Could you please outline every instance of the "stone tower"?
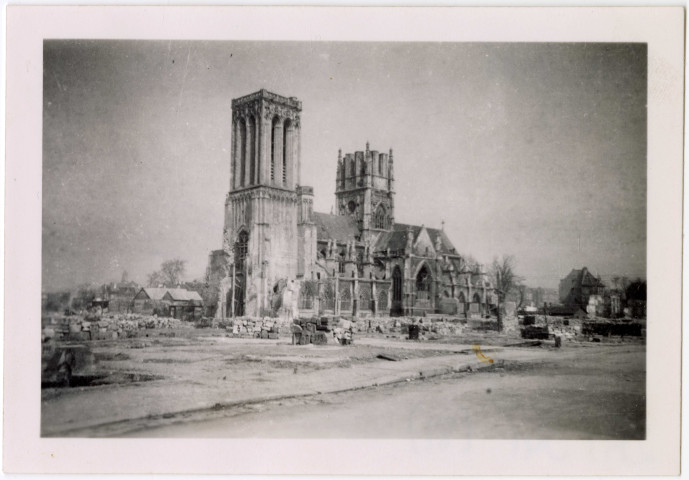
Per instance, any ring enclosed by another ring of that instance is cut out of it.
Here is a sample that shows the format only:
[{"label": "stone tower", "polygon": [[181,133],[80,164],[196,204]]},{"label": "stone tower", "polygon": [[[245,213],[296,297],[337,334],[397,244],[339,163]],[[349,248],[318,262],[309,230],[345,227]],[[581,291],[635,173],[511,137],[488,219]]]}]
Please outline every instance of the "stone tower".
[{"label": "stone tower", "polygon": [[343,157],[340,149],[338,156],[336,187],[336,196],[337,214],[342,215],[349,215],[356,218],[361,232],[361,241],[366,242],[382,231],[390,230],[394,223],[394,181],[393,152],[383,153],[370,149],[367,141],[365,151],[358,151],[353,154],[348,153]]},{"label": "stone tower", "polygon": [[[223,253],[226,260],[226,272],[220,297],[222,316],[257,316],[267,314],[271,311],[271,298],[280,280],[288,281],[309,273],[310,259],[299,261],[300,256],[315,254],[315,230],[313,226],[311,209],[313,192],[310,187],[300,187],[300,124],[301,102],[293,97],[285,97],[261,90],[252,94],[232,100],[232,142],[230,188],[226,198],[223,241]],[[304,248],[298,249],[299,236],[309,241],[313,235],[313,253]]]}]

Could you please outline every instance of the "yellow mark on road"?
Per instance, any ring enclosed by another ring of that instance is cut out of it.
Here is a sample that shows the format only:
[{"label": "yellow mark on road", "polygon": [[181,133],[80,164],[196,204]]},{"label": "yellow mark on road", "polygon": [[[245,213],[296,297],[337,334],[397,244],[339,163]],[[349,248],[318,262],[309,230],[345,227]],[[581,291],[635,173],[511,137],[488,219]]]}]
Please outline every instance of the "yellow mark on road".
[{"label": "yellow mark on road", "polygon": [[475,353],[477,357],[481,362],[485,363],[490,364],[494,363],[494,360],[481,352],[481,348],[480,345],[474,344],[473,346],[472,344],[472,349]]}]

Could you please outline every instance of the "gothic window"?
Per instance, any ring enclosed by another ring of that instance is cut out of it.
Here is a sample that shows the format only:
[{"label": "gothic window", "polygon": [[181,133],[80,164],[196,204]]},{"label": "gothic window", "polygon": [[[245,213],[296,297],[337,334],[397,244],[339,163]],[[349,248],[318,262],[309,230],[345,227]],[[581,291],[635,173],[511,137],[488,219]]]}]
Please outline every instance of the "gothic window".
[{"label": "gothic window", "polygon": [[393,301],[397,302],[402,300],[402,275],[399,267],[397,265],[393,272],[392,278],[393,290]]},{"label": "gothic window", "polygon": [[386,213],[385,207],[382,204],[378,206],[374,215],[374,228],[385,229],[389,228],[389,220]]},{"label": "gothic window", "polygon": [[287,160],[289,155],[288,148],[288,134],[290,134],[289,129],[291,125],[290,119],[284,122],[283,133],[283,144],[282,167],[282,184],[285,185],[287,184]]},{"label": "gothic window", "polygon": [[254,184],[257,183],[256,179],[255,148],[255,144],[256,132],[257,132],[255,119],[252,115],[249,120],[249,126],[251,141],[251,145],[249,145],[249,153],[250,171],[250,184]]},{"label": "gothic window", "polygon": [[384,175],[384,169],[383,171],[384,166],[383,157],[384,156],[380,155],[378,163],[378,172],[380,175]]},{"label": "gothic window", "polygon": [[242,119],[240,122],[240,133],[242,149],[241,150],[241,165],[240,186],[244,186],[244,181],[246,168],[247,152],[247,147],[246,143],[247,137],[247,130],[245,121]]},{"label": "gothic window", "polygon": [[430,276],[428,270],[426,266],[424,266],[417,275],[416,282],[417,298],[421,299],[425,299],[429,298],[430,282]]},{"label": "gothic window", "polygon": [[248,242],[249,236],[246,231],[242,231],[239,235],[234,249],[235,261],[236,268],[241,271],[244,267],[248,251]]},{"label": "gothic window", "polygon": [[351,159],[350,164],[351,177],[355,177],[356,175],[356,169],[355,160],[353,159]]},{"label": "gothic window", "polygon": [[417,276],[417,290],[422,291],[428,291],[429,289],[430,277],[427,268],[424,266]]},{"label": "gothic window", "polygon": [[277,116],[275,116],[272,121],[271,136],[271,153],[270,174],[270,178],[273,182],[275,179],[275,172],[276,154],[275,150],[276,144],[275,132],[279,121]]},{"label": "gothic window", "polygon": [[347,206],[349,215],[350,214],[354,214],[356,210],[356,203],[353,201],[349,201]]}]

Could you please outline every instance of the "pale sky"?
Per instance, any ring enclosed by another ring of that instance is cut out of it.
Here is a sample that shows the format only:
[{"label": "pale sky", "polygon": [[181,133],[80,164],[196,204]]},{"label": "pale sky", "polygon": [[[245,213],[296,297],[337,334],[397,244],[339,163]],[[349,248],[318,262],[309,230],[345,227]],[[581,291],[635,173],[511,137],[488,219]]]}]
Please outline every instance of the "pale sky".
[{"label": "pale sky", "polygon": [[345,153],[364,149],[367,140],[375,151],[394,150],[396,188],[395,221],[444,228],[458,250],[488,265],[495,256],[514,254],[518,272],[530,286],[554,287],[573,268],[585,267],[602,275],[646,276],[646,114],[647,50],[644,44],[537,44],[118,41],[46,41],[44,51],[43,206],[43,286],[45,290],[118,280],[123,270],[140,283],[166,259],[186,259],[188,279],[203,277],[210,251],[221,247],[224,201],[230,181],[231,99],[263,89],[302,100],[302,182],[315,188],[315,211],[329,212],[333,204],[338,147]]}]

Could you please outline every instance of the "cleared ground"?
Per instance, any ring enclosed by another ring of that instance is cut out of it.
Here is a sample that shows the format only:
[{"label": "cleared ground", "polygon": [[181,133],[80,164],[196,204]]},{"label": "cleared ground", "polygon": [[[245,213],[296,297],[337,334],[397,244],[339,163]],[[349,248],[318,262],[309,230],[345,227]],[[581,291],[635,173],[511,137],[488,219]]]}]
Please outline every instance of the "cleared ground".
[{"label": "cleared ground", "polygon": [[[115,436],[355,438],[643,438],[645,434],[645,347],[638,343],[566,343],[561,350],[548,345],[524,346],[522,340],[492,333],[480,334],[467,338],[447,338],[440,342],[412,342],[383,335],[359,337],[352,346],[292,346],[288,337],[272,340],[230,338],[222,331],[209,329],[180,332],[150,332],[149,337],[92,343],[99,366],[75,388],[43,388],[42,393],[42,436]],[[482,351],[496,362],[491,367],[474,354],[472,344],[482,345]],[[438,372],[465,371],[469,368],[475,372],[428,378]],[[490,367],[490,372],[475,370]]]},{"label": "cleared ground", "polygon": [[578,350],[579,355],[566,354],[547,363],[507,363],[504,367],[476,373],[457,374],[356,391],[248,406],[205,420],[200,417],[195,421],[131,433],[133,437],[246,437],[269,438],[464,438],[489,439],[645,439],[645,357],[643,348],[604,347]]}]

